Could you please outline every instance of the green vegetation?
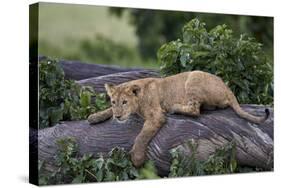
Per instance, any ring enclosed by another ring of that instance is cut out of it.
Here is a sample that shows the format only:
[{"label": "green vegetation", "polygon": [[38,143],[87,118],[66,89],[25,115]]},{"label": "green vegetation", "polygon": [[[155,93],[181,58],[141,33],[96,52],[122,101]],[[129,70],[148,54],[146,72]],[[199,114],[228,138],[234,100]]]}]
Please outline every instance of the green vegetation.
[{"label": "green vegetation", "polygon": [[136,48],[133,48],[121,43],[114,42],[112,39],[108,39],[101,35],[97,35],[95,39],[93,40],[86,39],[82,39],[75,44],[76,48],[72,50],[62,50],[58,49],[50,44],[46,42],[41,42],[40,45],[42,49],[40,54],[46,54],[50,57],[57,57],[61,59],[73,60],[77,60],[88,63],[103,64],[107,64],[116,65],[124,67],[134,67],[151,68],[155,69],[159,66],[151,59],[143,61]]},{"label": "green vegetation", "polygon": [[39,20],[39,54],[53,58],[76,60],[89,63],[106,64],[117,64],[126,67],[137,67],[156,68],[157,66],[152,59],[150,59],[143,61],[137,49],[138,38],[135,34],[135,28],[128,23],[128,15],[125,11],[124,15],[118,18],[116,16],[109,14],[108,8],[104,7],[81,5],[53,4],[54,3],[40,3]]},{"label": "green vegetation", "polygon": [[71,183],[94,182],[109,181],[117,181],[137,179],[157,178],[156,170],[152,162],[150,161],[145,164],[143,168],[139,169],[139,170],[135,168],[130,160],[128,153],[121,148],[116,147],[111,150],[108,154],[106,158],[100,154],[98,158],[94,158],[91,154],[86,154],[81,157],[78,156],[78,146],[73,138],[66,138],[57,141],[58,149],[58,153],[56,157],[56,164],[58,167],[56,171],[50,174],[45,168],[44,161],[39,161],[39,184],[42,185],[60,184]]},{"label": "green vegetation", "polygon": [[239,33],[246,33],[250,36],[256,38],[258,42],[263,43],[265,48],[264,49],[271,60],[273,59],[273,18],[269,17],[252,16],[234,15],[222,14],[204,13],[192,12],[157,10],[137,9],[115,8],[111,8],[110,11],[114,14],[121,17],[129,14],[129,18],[131,25],[135,26],[136,33],[139,39],[138,46],[139,51],[144,58],[153,57],[151,58],[156,58],[156,53],[158,49],[162,44],[175,39],[180,35],[181,29],[185,23],[195,18],[197,18],[207,23],[206,28],[209,30],[218,25],[226,24],[233,29],[235,37],[239,37]]},{"label": "green vegetation", "polygon": [[[114,42],[124,44],[130,47],[134,47],[137,45],[138,39],[134,32],[135,32],[135,28],[128,24],[129,16],[125,11],[124,15],[118,18],[110,14],[107,7],[101,6],[66,4],[42,2],[38,4],[40,9],[39,14],[39,42],[46,42],[53,46],[58,47],[61,51],[70,52],[76,48],[80,41],[87,39],[94,43],[96,36],[101,35],[106,38],[110,39]],[[47,56],[49,54],[42,54]]]},{"label": "green vegetation", "polygon": [[238,38],[234,37],[231,30],[225,25],[219,25],[208,31],[207,30],[204,23],[201,22],[197,19],[193,19],[182,27],[182,38],[175,40],[162,45],[158,52],[158,61],[161,65],[160,70],[165,76],[175,74],[186,71],[199,70],[206,71],[221,77],[236,95],[240,103],[271,104],[273,103],[273,68],[271,62],[269,62],[262,50],[261,44],[256,42],[254,38],[249,37],[242,35]]},{"label": "green vegetation", "polygon": [[[73,138],[68,137],[57,141],[58,151],[56,158],[57,171],[51,173],[46,169],[44,161],[39,161],[39,185],[46,185],[72,183],[97,182],[106,181],[118,181],[140,179],[152,179],[161,178],[157,175],[157,171],[152,161],[148,160],[141,169],[137,169],[133,166],[128,153],[121,148],[113,148],[105,157],[100,154],[99,157],[95,157],[91,154],[78,155],[78,146],[76,142]],[[191,140],[186,142],[183,146],[179,146],[171,150],[172,162],[170,168],[170,174],[166,177],[178,177],[191,176],[234,173],[243,172],[262,171],[262,169],[257,169],[250,167],[242,167],[237,165],[235,153],[236,149],[236,144],[231,142],[218,149],[205,161],[198,160],[197,153],[198,144],[193,140]],[[187,147],[191,152],[189,156],[188,156],[183,152],[182,147]]]},{"label": "green vegetation", "polygon": [[132,67],[154,68],[158,68],[158,66],[154,61],[150,60],[146,60],[144,64],[144,62],[141,58],[138,52],[135,48],[131,48],[125,45],[123,45],[119,43],[113,42],[113,41],[102,36],[97,36],[95,42],[91,42],[87,40],[82,40],[80,44],[80,47],[81,51],[79,51],[79,56],[84,58],[86,62],[94,62],[98,64],[112,64],[116,65],[117,64],[121,66],[129,67],[134,66]]},{"label": "green vegetation", "polygon": [[[92,88],[88,87],[82,87],[77,84],[72,80],[67,80],[64,78],[64,74],[63,70],[56,60],[46,59],[39,62],[39,124],[39,128],[44,128],[49,127],[57,123],[62,120],[73,120],[86,119],[90,114],[103,109],[107,108],[109,104],[105,101],[105,94],[98,94],[94,92]],[[95,96],[95,100],[92,104],[91,97]]]},{"label": "green vegetation", "polygon": [[[172,11],[150,10],[139,9],[113,8],[94,6],[45,3],[40,3],[39,20],[39,54],[54,58],[74,60],[78,60],[91,63],[108,64],[117,64],[121,66],[134,67],[157,68],[155,63],[157,51],[162,44],[175,39],[180,35],[181,29],[184,24],[195,17],[208,23],[205,28],[208,30],[218,25],[227,24],[233,29],[235,37],[239,37],[239,33],[246,33],[250,36],[256,38],[258,42],[265,44],[263,49],[270,61],[273,61],[273,18],[268,17],[246,16],[218,14]],[[126,49],[127,56],[117,55],[112,46],[117,46]],[[115,59],[108,58],[111,54],[98,53],[104,49],[108,51],[112,52]],[[85,53],[85,43],[91,47]],[[104,39],[101,44],[100,38]]]},{"label": "green vegetation", "polygon": [[173,159],[171,164],[169,177],[197,176],[201,175],[224,174],[234,173],[237,172],[237,164],[235,154],[236,150],[236,146],[234,142],[230,142],[221,148],[217,149],[206,161],[202,161],[198,160],[197,156],[197,152],[198,144],[194,140],[190,140],[183,145],[192,151],[188,157],[182,150],[182,146],[175,148],[171,150],[171,154]]}]

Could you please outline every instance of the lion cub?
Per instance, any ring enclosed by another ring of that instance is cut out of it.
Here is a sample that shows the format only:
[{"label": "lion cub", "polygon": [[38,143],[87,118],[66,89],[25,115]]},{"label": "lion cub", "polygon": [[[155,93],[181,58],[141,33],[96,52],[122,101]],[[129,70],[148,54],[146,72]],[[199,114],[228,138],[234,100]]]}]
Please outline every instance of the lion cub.
[{"label": "lion cub", "polygon": [[112,107],[106,110],[89,116],[88,121],[93,124],[103,121],[113,116],[113,117],[119,121],[125,121],[132,114],[137,114],[143,118],[145,122],[141,131],[135,140],[131,153],[131,160],[136,167],[142,165],[145,159],[145,154],[146,148],[150,141],[165,122],[165,113],[178,113],[193,116],[200,116],[200,106],[216,107],[223,108],[230,107],[241,117],[258,124],[263,122],[269,117],[269,112],[266,108],[266,113],[264,117],[256,117],[242,110],[239,105],[234,95],[219,77],[202,71],[194,71],[192,72],[186,72],[164,78],[148,78],[132,81],[115,86],[106,84],[105,85],[106,90],[111,99]]}]

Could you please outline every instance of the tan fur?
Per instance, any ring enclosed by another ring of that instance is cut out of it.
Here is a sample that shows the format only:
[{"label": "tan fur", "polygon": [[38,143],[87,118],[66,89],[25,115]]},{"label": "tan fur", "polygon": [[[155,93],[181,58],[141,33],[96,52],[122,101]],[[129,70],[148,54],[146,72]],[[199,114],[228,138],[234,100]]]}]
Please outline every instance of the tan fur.
[{"label": "tan fur", "polygon": [[98,112],[94,114],[92,114],[88,117],[88,121],[92,124],[95,124],[106,120],[112,117],[113,116],[112,109],[113,108],[109,108],[105,110],[104,111]]},{"label": "tan fur", "polygon": [[255,123],[260,123],[266,120],[268,116],[268,110],[265,117],[256,117],[242,110],[239,105],[234,95],[228,87],[223,82],[219,77],[202,71],[195,71],[191,72],[186,72],[164,78],[149,78],[132,81],[115,86],[106,84],[105,87],[111,99],[112,108],[105,111],[94,114],[89,117],[89,123],[97,123],[112,116],[120,121],[124,121],[132,114],[137,114],[145,120],[144,125],[142,130],[136,138],[134,145],[131,151],[131,158],[135,166],[140,166],[144,161],[146,148],[150,141],[165,122],[165,113],[179,113],[194,116],[200,116],[200,106],[225,108],[226,107],[232,107],[237,114],[241,117],[249,120]]}]

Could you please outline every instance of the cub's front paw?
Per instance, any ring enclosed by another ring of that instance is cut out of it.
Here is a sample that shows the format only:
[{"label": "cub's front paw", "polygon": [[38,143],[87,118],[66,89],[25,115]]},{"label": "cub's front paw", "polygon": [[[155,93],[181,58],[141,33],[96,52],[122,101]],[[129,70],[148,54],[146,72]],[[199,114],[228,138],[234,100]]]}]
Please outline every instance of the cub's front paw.
[{"label": "cub's front paw", "polygon": [[138,150],[132,149],[130,152],[131,157],[131,161],[132,161],[134,166],[138,168],[139,167],[144,163],[145,159],[145,151]]},{"label": "cub's front paw", "polygon": [[88,121],[90,124],[97,124],[99,122],[99,118],[98,118],[97,114],[91,114],[90,116],[89,114]]}]

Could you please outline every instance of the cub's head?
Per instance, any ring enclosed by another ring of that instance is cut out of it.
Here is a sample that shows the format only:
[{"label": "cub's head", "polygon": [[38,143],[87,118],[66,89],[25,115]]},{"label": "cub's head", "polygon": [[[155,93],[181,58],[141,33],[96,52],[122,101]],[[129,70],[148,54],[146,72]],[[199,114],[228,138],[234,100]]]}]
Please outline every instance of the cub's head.
[{"label": "cub's head", "polygon": [[136,113],[139,107],[138,103],[138,99],[141,88],[140,87],[136,85],[128,86],[116,86],[108,84],[105,84],[105,88],[107,92],[107,93],[111,99],[111,104],[113,112],[113,117],[117,119],[119,121],[123,121],[127,120],[130,115]]}]

